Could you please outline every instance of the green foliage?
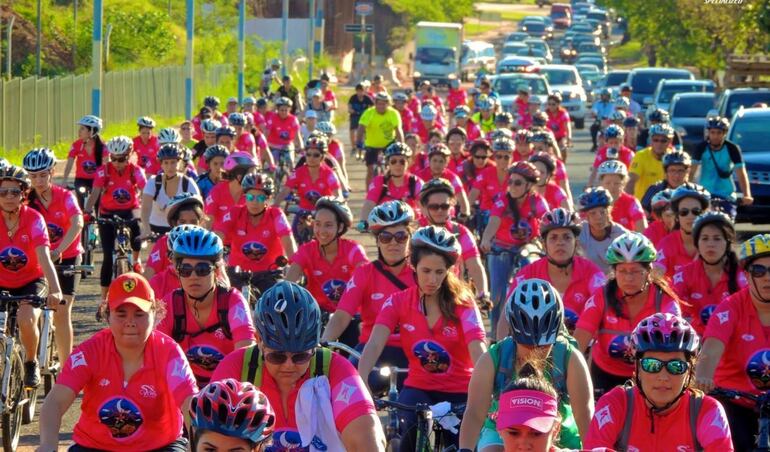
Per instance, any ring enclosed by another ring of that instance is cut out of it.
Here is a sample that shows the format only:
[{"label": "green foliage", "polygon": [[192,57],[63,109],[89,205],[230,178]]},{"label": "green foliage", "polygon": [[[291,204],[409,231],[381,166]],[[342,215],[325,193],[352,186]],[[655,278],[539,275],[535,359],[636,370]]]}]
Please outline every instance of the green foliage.
[{"label": "green foliage", "polygon": [[497,26],[485,24],[471,23],[466,23],[464,29],[464,34],[466,38],[471,38],[483,34],[487,32],[498,28]]},{"label": "green foliage", "polygon": [[471,16],[473,12],[472,6],[474,2],[470,0],[437,1],[433,0],[383,0],[394,12],[406,15],[410,24],[413,25],[422,20],[441,22],[459,22],[465,17]]},{"label": "green foliage", "polygon": [[124,10],[111,10],[106,11],[106,23],[112,25],[109,44],[111,61],[109,67],[124,67],[131,64],[144,65],[153,65],[165,60],[177,45],[177,38],[168,27],[168,17],[165,13]]}]

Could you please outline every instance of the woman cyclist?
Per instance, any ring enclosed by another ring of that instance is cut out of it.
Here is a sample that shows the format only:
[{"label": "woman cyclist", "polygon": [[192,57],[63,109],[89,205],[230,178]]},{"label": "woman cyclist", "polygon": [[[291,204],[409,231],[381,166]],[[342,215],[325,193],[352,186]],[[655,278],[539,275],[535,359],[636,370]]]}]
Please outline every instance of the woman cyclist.
[{"label": "woman cyclist", "polygon": [[101,306],[109,325],[78,346],[66,362],[54,386],[46,398],[40,413],[40,451],[57,451],[62,419],[82,390],[83,394],[79,418],[73,433],[74,444],[67,450],[75,452],[86,452],[96,450],[151,450],[167,452],[187,452],[189,443],[183,434],[183,415],[197,389],[192,371],[182,351],[174,341],[154,328],[164,311],[164,304],[156,299],[147,281],[138,273],[124,273],[110,284],[108,296]]},{"label": "woman cyclist", "polygon": [[[126,221],[135,220],[129,224],[133,262],[139,265],[139,254],[141,250],[141,244],[138,239],[140,234],[138,211],[140,206],[139,195],[146,185],[146,181],[142,168],[128,161],[132,150],[132,140],[124,135],[112,138],[106,145],[111,160],[97,170],[93,192],[84,208],[84,215],[92,216],[98,201],[98,213],[101,218],[116,217]],[[102,300],[106,299],[107,291],[113,278],[113,258],[116,229],[114,225],[101,222],[98,226],[100,241],[104,257],[100,273],[100,280]]]},{"label": "woman cyclist", "polygon": [[[770,310],[770,278],[767,271],[770,266],[770,234],[758,234],[742,244],[739,250],[740,265],[747,273],[748,285],[719,304],[712,314],[704,335],[704,340],[696,370],[696,385],[705,392],[711,391],[715,386],[727,389],[735,389],[758,395],[769,390],[765,371],[770,354],[770,341],[765,333],[770,325],[768,314]],[[758,433],[758,414],[752,401],[722,399],[729,422],[736,450],[754,450],[754,436]]]},{"label": "woman cyclist", "polygon": [[670,278],[685,265],[693,261],[697,255],[697,248],[693,236],[693,227],[695,219],[703,213],[709,210],[711,195],[702,187],[694,184],[686,183],[674,190],[671,196],[671,206],[676,216],[676,223],[673,231],[661,240],[659,247],[660,251],[656,265],[659,271],[663,272]]},{"label": "woman cyclist", "polygon": [[319,346],[321,317],[317,302],[308,291],[295,283],[280,281],[260,297],[254,312],[257,335],[257,345],[236,350],[225,358],[216,369],[212,381],[219,381],[229,378],[250,382],[264,392],[277,414],[273,442],[277,450],[309,449],[312,441],[316,450],[363,452],[384,450],[385,444],[381,426],[371,398],[355,369],[345,358]]},{"label": "woman cyclist", "polygon": [[641,320],[656,312],[666,312],[680,315],[679,301],[665,279],[658,278],[651,271],[657,253],[650,240],[638,233],[627,232],[613,240],[607,252],[607,259],[613,270],[605,286],[597,291],[586,302],[575,329],[574,336],[581,352],[585,353],[591,340],[596,340],[591,350],[591,376],[596,389],[603,395],[615,386],[622,385],[634,374],[634,358],[629,335]]},{"label": "woman cyclist", "polygon": [[[552,175],[554,181],[565,193],[572,202],[572,195],[567,172],[566,165],[562,159],[562,154],[551,132],[546,130],[535,132],[528,136],[528,139],[531,143],[531,150],[534,154],[541,153],[549,154],[555,158],[556,164],[556,168]],[[517,147],[517,151],[521,150],[523,153],[514,155],[514,161],[520,154],[523,160],[527,160],[531,155],[526,153],[527,147],[522,144],[521,148]]]},{"label": "woman cyclist", "polygon": [[271,405],[265,394],[251,384],[233,379],[226,379],[221,381],[213,382],[202,388],[200,392],[193,397],[189,410],[191,452],[215,452],[220,451],[243,452],[266,452],[271,443],[276,420],[275,414]]},{"label": "woman cyclist", "polygon": [[495,425],[499,410],[498,399],[507,385],[534,364],[549,378],[559,393],[559,411],[562,417],[562,431],[557,443],[562,447],[580,448],[581,437],[586,434],[592,415],[593,400],[591,383],[586,362],[578,351],[563,332],[563,307],[561,298],[556,290],[549,282],[539,279],[522,280],[506,302],[505,317],[507,325],[504,329],[512,332],[512,336],[507,336],[496,343],[478,361],[468,388],[468,403],[460,434],[460,447],[468,449],[478,448],[479,452],[502,451],[503,441]]},{"label": "woman cyclist", "polygon": [[608,160],[599,165],[597,172],[600,186],[604,187],[609,192],[613,199],[612,210],[612,220],[629,230],[642,233],[646,228],[647,224],[646,216],[639,201],[632,195],[624,191],[628,178],[628,170],[625,164],[618,160]]},{"label": "woman cyclist", "polygon": [[97,169],[103,165],[104,158],[109,154],[99,133],[104,128],[101,118],[91,115],[86,115],[78,121],[78,138],[72,145],[69,151],[63,178],[64,187],[68,185],[70,173],[73,166],[76,166],[74,185],[80,206],[84,208],[86,195],[92,190]]},{"label": "woman cyclist", "polygon": [[588,185],[593,186],[596,179],[598,168],[604,161],[614,159],[619,160],[629,167],[634,156],[634,151],[624,146],[623,143],[624,132],[622,127],[615,125],[610,125],[604,130],[603,135],[607,143],[598,149],[591,171],[589,178]]},{"label": "woman cyclist", "polygon": [[133,149],[136,156],[136,161],[140,167],[144,170],[146,175],[156,175],[160,169],[159,161],[157,159],[157,153],[160,147],[158,136],[152,134],[156,124],[152,118],[145,116],[137,118],[137,125],[139,134],[133,138]]},{"label": "woman cyclist", "polygon": [[147,238],[153,233],[160,235],[168,232],[171,227],[168,222],[165,213],[168,204],[173,197],[182,193],[192,193],[200,196],[200,191],[192,178],[184,174],[179,165],[187,149],[179,144],[164,144],[159,150],[157,155],[162,171],[151,178],[144,187],[141,203],[142,237]]},{"label": "woman cyclist", "polygon": [[338,164],[342,174],[342,179],[347,182],[349,180],[346,167],[346,160],[343,143],[337,138],[335,136],[337,132],[336,128],[332,122],[322,121],[317,124],[316,130],[325,135],[328,141],[328,155],[334,158]]},{"label": "woman cyclist", "polygon": [[[205,216],[203,212],[203,201],[200,196],[190,193],[182,193],[175,196],[170,200],[166,209],[167,220],[172,229],[177,226],[182,225],[193,225],[198,226],[202,225]],[[170,265],[170,253],[173,243],[168,233],[159,237],[151,249],[145,268],[144,277],[151,281],[154,275],[163,271]],[[160,298],[165,294],[155,292]]]},{"label": "woman cyclist", "polygon": [[307,139],[304,164],[296,168],[288,178],[285,184],[274,200],[274,205],[279,206],[291,192],[295,192],[299,208],[308,212],[312,211],[318,199],[323,196],[333,196],[342,197],[342,184],[332,168],[323,163],[328,147],[328,140],[321,135],[314,135]]},{"label": "woman cyclist", "polygon": [[233,140],[233,146],[236,150],[247,153],[256,158],[257,156],[257,146],[253,135],[246,129],[247,123],[246,118],[243,113],[237,112],[233,112],[228,116],[229,124],[235,129],[235,137]]},{"label": "woman cyclist", "polygon": [[288,161],[292,163],[295,161],[294,152],[303,150],[303,140],[300,131],[300,124],[297,118],[289,112],[293,102],[285,97],[281,97],[275,100],[275,105],[276,111],[266,116],[265,131],[269,147],[273,155],[273,160],[278,164],[281,160],[280,153],[284,151],[288,152]]},{"label": "woman cyclist", "polygon": [[627,231],[624,227],[612,221],[611,212],[612,198],[609,192],[602,187],[588,188],[578,199],[578,210],[585,219],[578,239],[582,253],[586,258],[598,265],[605,274],[609,273],[610,265],[606,259],[607,251],[612,241]]},{"label": "woman cyclist", "polygon": [[480,128],[470,119],[470,108],[466,105],[460,105],[454,109],[454,116],[455,126],[461,128],[467,132],[468,141],[473,141],[482,139]]},{"label": "woman cyclist", "polygon": [[[8,291],[12,296],[25,295],[47,296],[48,306],[53,308],[59,306],[59,302],[63,299],[59,283],[50,254],[49,236],[44,217],[24,203],[26,192],[30,187],[30,179],[25,170],[12,164],[0,169],[0,210],[2,215],[0,225],[0,290]],[[41,380],[36,359],[39,339],[38,321],[40,310],[34,309],[28,304],[20,304],[17,314],[17,319],[22,347],[27,360],[24,364],[24,386],[36,389]]]},{"label": "woman cyclist", "polygon": [[660,241],[672,231],[675,225],[676,216],[671,207],[671,196],[674,190],[666,189],[655,194],[652,198],[651,202],[652,220],[643,233],[647,237],[652,241],[657,249],[660,245]]},{"label": "woman cyclist", "polygon": [[205,199],[205,211],[209,225],[214,225],[221,221],[234,207],[244,205],[245,199],[242,185],[242,181],[247,175],[253,173],[257,169],[258,165],[255,159],[248,154],[241,152],[234,152],[225,158],[223,165],[223,180],[216,184],[210,191],[208,195]]},{"label": "woman cyclist", "polygon": [[472,122],[477,125],[480,130],[481,135],[483,136],[495,129],[494,122],[494,114],[496,106],[495,100],[485,95],[479,95],[475,102],[475,108],[477,111],[471,118]]},{"label": "woman cyclist", "polygon": [[[605,276],[597,265],[586,258],[577,254],[578,237],[581,231],[581,223],[576,213],[558,207],[545,215],[540,226],[540,230],[545,253],[545,259],[539,259],[522,268],[515,277],[508,292],[507,300],[519,283],[532,278],[542,279],[550,283],[560,295],[564,306],[564,323],[570,333],[574,331],[575,326],[586,301],[596,290],[605,284]],[[502,315],[498,322],[497,337],[500,341],[510,334],[506,318]]]},{"label": "woman cyclist", "polygon": [[196,183],[199,188],[201,196],[205,199],[209,194],[215,185],[222,181],[224,173],[223,168],[225,160],[229,155],[229,151],[224,146],[218,145],[214,145],[207,148],[203,154],[201,160],[205,162],[208,170],[197,176]]},{"label": "woman cyclist", "polygon": [[546,126],[554,135],[556,143],[562,152],[564,161],[567,160],[567,151],[572,143],[572,133],[571,122],[568,111],[562,105],[562,96],[560,92],[555,91],[548,95],[545,113],[547,114],[547,121]]},{"label": "woman cyclist", "polygon": [[369,186],[366,197],[361,210],[361,220],[369,217],[370,213],[376,206],[388,201],[400,200],[406,203],[413,209],[418,209],[418,195],[423,185],[423,180],[407,171],[409,160],[413,153],[411,148],[407,144],[399,142],[394,142],[385,147],[384,156],[388,171],[383,175],[375,176]]},{"label": "woman cyclist", "polygon": [[428,152],[429,166],[416,175],[425,181],[428,181],[434,178],[441,178],[450,181],[455,191],[459,209],[458,216],[468,217],[470,213],[469,203],[466,190],[461,180],[457,174],[448,169],[448,164],[451,157],[451,152],[447,146],[443,143],[430,146]]},{"label": "woman cyclist", "polygon": [[193,146],[194,158],[197,159],[197,166],[200,173],[208,169],[207,163],[203,157],[205,152],[208,148],[217,144],[216,131],[221,125],[219,122],[211,119],[206,119],[201,124],[201,130],[204,137]]},{"label": "woman cyclist", "polygon": [[[467,390],[475,362],[486,351],[485,332],[479,311],[467,286],[456,277],[452,269],[460,256],[461,248],[455,236],[443,227],[427,226],[417,230],[411,240],[410,263],[415,270],[417,285],[392,295],[384,303],[362,354],[359,366],[359,375],[368,376],[386,345],[392,332],[399,328],[401,348],[409,358],[409,370],[404,386],[399,393],[398,402],[413,405],[419,403],[436,404],[441,402],[462,403],[467,402]],[[400,451],[415,451],[417,413],[401,410],[401,435]],[[457,444],[457,435],[445,431],[446,444]]]},{"label": "woman cyclist", "polygon": [[[285,276],[288,281],[297,282],[304,276],[306,281],[306,287],[317,301],[324,315],[328,316],[334,312],[354,271],[361,265],[369,262],[364,249],[360,244],[353,240],[342,238],[352,225],[352,213],[342,199],[326,196],[319,199],[315,205],[313,228],[314,239],[300,246],[290,259],[291,264]],[[352,346],[357,344],[357,329],[350,327],[358,324],[351,324],[341,336],[341,341]]]},{"label": "woman cyclist", "polygon": [[[74,193],[52,183],[56,159],[53,151],[47,148],[36,148],[27,153],[23,160],[23,166],[29,176],[31,188],[27,196],[27,205],[41,214],[46,224],[50,241],[51,259],[54,264],[62,266],[80,265],[83,250],[80,237],[83,226],[83,216]],[[66,305],[59,305],[54,313],[55,338],[60,362],[65,362],[73,347],[73,333],[71,319],[71,312],[80,279],[80,274],[66,274],[57,269],[57,276]]]},{"label": "woman cyclist", "polygon": [[724,410],[718,401],[693,388],[694,370],[699,342],[698,334],[683,318],[667,313],[656,313],[640,321],[631,335],[634,371],[633,384],[614,388],[599,400],[596,407],[596,413],[585,441],[585,447],[605,447],[620,450],[654,451],[667,450],[701,450],[707,452],[730,452],[734,450],[730,432]]},{"label": "woman cyclist", "polygon": [[542,176],[535,187],[538,194],[545,199],[550,209],[561,208],[571,209],[571,202],[564,190],[551,180],[552,176],[556,169],[556,158],[549,154],[540,152],[533,155],[529,158],[529,162],[535,165]]},{"label": "woman cyclist", "polygon": [[[414,214],[410,206],[401,201],[389,201],[374,208],[369,215],[368,222],[369,231],[375,236],[378,249],[378,257],[375,261],[361,265],[354,272],[338,305],[323,334],[323,341],[333,341],[340,337],[353,320],[354,316],[360,313],[361,329],[356,350],[361,351],[369,339],[377,316],[385,300],[392,294],[415,285],[414,272],[407,262],[409,242]],[[399,336],[395,334],[390,337],[377,366],[389,365],[406,368],[407,360],[400,346]],[[379,375],[370,376],[369,386],[372,387],[379,383]]]},{"label": "woman cyclist", "polygon": [[506,191],[509,177],[508,170],[512,162],[511,158],[514,145],[510,139],[502,138],[492,142],[491,147],[495,163],[479,171],[475,179],[469,195],[469,204],[474,207],[478,201],[479,209],[477,214],[476,231],[479,236],[483,233],[489,221],[490,213],[494,207],[496,197]]},{"label": "woman cyclist", "polygon": [[730,217],[722,212],[706,212],[695,219],[692,232],[698,255],[696,259],[682,267],[672,278],[675,291],[683,302],[683,315],[701,336],[704,332],[712,313],[719,303],[746,286],[747,282],[739,266],[738,259],[732,247],[736,240],[735,227]]},{"label": "woman cyclist", "polygon": [[172,228],[163,238],[168,250],[162,250],[166,256],[167,266],[153,276],[149,281],[151,287],[157,298],[162,299],[175,290],[181,288],[180,279],[173,261],[173,245],[177,237],[184,232],[196,228],[200,228],[200,225],[184,224]]},{"label": "woman cyclist", "polygon": [[491,318],[493,333],[496,327],[501,307],[504,303],[504,296],[510,279],[517,267],[525,264],[518,254],[521,247],[535,240],[540,235],[539,224],[544,215],[549,209],[544,199],[536,193],[534,187],[540,177],[539,171],[530,162],[516,162],[508,170],[509,177],[507,191],[498,197],[490,213],[489,223],[485,229],[480,246],[482,252],[487,253],[487,266],[489,274],[491,298],[494,305]]}]

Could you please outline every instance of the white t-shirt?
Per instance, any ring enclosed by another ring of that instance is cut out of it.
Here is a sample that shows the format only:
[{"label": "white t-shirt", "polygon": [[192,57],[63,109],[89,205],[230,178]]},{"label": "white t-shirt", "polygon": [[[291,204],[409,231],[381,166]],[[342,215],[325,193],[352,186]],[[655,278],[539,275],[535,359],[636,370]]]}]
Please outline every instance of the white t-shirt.
[{"label": "white t-shirt", "polygon": [[590,232],[590,228],[587,221],[583,223],[581,232],[578,238],[580,246],[583,252],[582,255],[596,264],[605,274],[609,274],[611,269],[609,264],[606,259],[606,253],[612,241],[619,236],[628,231],[622,225],[615,223],[612,224],[612,228],[610,234],[603,241],[598,241],[591,236]]},{"label": "white t-shirt", "polygon": [[[170,227],[166,217],[166,207],[170,200],[166,193],[164,181],[159,190],[158,195],[153,204],[149,220],[150,225],[161,227]],[[187,192],[200,195],[200,191],[194,180],[187,176],[179,174],[180,178],[175,196],[185,192],[183,188],[187,185]],[[144,188],[143,193],[151,197],[155,197],[156,177],[162,177],[162,173],[150,178]],[[185,184],[183,179],[187,179],[188,182]]]}]

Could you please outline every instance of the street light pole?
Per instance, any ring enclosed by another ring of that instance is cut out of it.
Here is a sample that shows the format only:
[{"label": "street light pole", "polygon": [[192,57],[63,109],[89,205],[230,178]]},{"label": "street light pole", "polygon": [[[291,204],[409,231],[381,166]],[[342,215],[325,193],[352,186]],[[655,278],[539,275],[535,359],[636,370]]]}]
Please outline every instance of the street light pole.
[{"label": "street light pole", "polygon": [[244,98],[245,82],[244,78],[245,66],[245,0],[240,0],[239,5],[238,43],[238,95],[239,103],[242,103]]},{"label": "street light pole", "polygon": [[186,0],[186,35],[187,41],[185,67],[186,78],[185,79],[185,118],[188,119],[192,118],[193,102],[193,57],[194,19],[194,0]]},{"label": "street light pole", "polygon": [[78,36],[77,29],[78,7],[78,0],[74,0],[73,3],[73,44],[72,59],[72,63],[73,69],[76,69],[77,59],[77,46]]},{"label": "street light pole", "polygon": [[7,38],[8,46],[6,58],[6,76],[9,81],[12,77],[12,68],[11,64],[12,60],[12,35],[13,27],[15,20],[15,16],[11,15],[7,30]]},{"label": "street light pole", "polygon": [[100,117],[101,109],[102,66],[103,47],[102,44],[102,35],[103,5],[102,0],[94,0],[93,7],[92,54],[92,114]]},{"label": "street light pole", "polygon": [[39,78],[41,75],[41,47],[42,35],[41,37],[42,29],[41,21],[42,5],[42,0],[37,0],[37,14],[36,31],[37,35],[36,46],[36,74]]},{"label": "street light pole", "polygon": [[315,20],[316,0],[309,0],[309,28],[308,51],[309,62],[308,67],[308,80],[312,80],[314,72],[315,46]]},{"label": "street light pole", "polygon": [[283,0],[282,11],[282,63],[283,61],[282,70],[282,75],[286,75],[288,72],[287,68],[288,62],[288,27],[289,5],[289,0]]}]

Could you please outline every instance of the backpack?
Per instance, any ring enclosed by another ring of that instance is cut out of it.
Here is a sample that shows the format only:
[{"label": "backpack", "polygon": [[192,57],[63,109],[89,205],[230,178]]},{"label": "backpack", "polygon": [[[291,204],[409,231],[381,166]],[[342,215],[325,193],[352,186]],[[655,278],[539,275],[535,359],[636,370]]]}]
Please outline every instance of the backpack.
[{"label": "backpack", "polygon": [[[252,346],[245,349],[245,353],[240,381],[249,382],[258,388],[261,387],[263,371],[263,362],[262,357],[257,346]],[[324,347],[320,347],[315,350],[315,355],[310,364],[310,374],[314,377],[318,377],[324,375],[328,377],[330,374],[330,363],[334,352]]]},{"label": "backpack", "polygon": [[[387,196],[389,191],[388,186],[391,179],[390,174],[386,174],[383,179],[382,189],[380,194],[376,202],[378,204]],[[410,174],[408,178],[409,190],[409,199],[415,199],[416,193],[417,179],[416,175]]]},{"label": "backpack", "polygon": [[[567,389],[567,372],[571,351],[569,342],[565,339],[559,338],[553,346],[552,351],[547,360],[553,370],[549,373],[554,387],[559,394],[559,398],[565,403],[569,403],[569,397]],[[505,388],[514,378],[514,370],[517,350],[516,345],[512,337],[508,336],[503,341],[499,343],[494,386],[493,393],[496,397],[500,395]]]},{"label": "backpack", "polygon": [[186,304],[184,298],[184,294],[181,288],[174,290],[172,295],[172,299],[174,314],[171,336],[177,343],[181,343],[185,336],[196,337],[201,334],[214,332],[217,328],[221,328],[224,335],[228,340],[232,340],[232,334],[228,319],[229,308],[228,303],[230,295],[234,289],[230,289],[219,285],[215,287],[216,306],[218,321],[217,323],[194,333],[188,333],[186,327]]},{"label": "backpack", "polygon": [[[155,192],[153,197],[153,201],[157,201],[160,191],[162,187],[162,176],[163,175],[159,174],[155,176]],[[182,191],[186,193],[188,192],[190,182],[188,177],[184,175],[181,175],[182,183]]]},{"label": "backpack", "polygon": [[[615,450],[625,450],[627,449],[631,426],[633,419],[634,396],[633,391],[633,385],[627,385],[623,387],[626,395],[626,413],[623,428],[614,446]],[[703,394],[690,392],[689,422],[691,433],[695,446],[695,451],[702,451],[703,449],[697,438],[697,421],[703,401]]]}]

